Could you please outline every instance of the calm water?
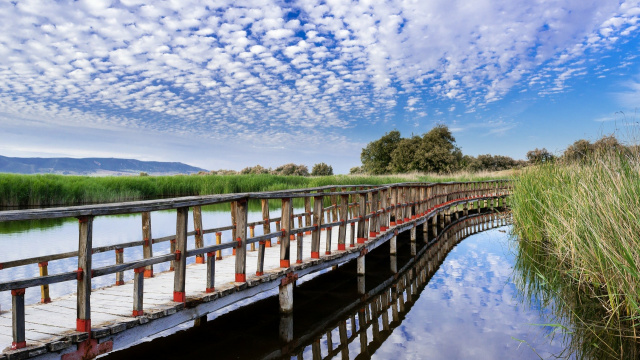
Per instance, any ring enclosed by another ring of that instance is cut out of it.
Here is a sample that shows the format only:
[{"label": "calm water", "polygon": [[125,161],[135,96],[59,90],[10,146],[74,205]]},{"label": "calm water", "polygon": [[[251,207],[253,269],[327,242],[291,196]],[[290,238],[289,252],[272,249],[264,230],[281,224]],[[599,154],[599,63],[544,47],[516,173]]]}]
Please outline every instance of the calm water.
[{"label": "calm water", "polygon": [[[361,340],[353,339],[348,346],[348,354],[337,352],[336,358],[372,358],[383,359],[412,358],[416,359],[495,358],[534,359],[561,354],[563,349],[562,336],[553,334],[555,327],[540,325],[549,322],[549,312],[533,299],[523,297],[514,284],[515,241],[508,236],[509,227],[503,227],[470,236],[452,249],[428,281],[410,301],[407,297],[406,310],[384,335],[374,336],[372,326],[367,331],[366,342],[370,349],[362,355]],[[265,358],[275,353],[285,358],[313,358],[313,345],[304,343],[307,334],[326,322],[346,321],[347,334],[353,334],[350,318],[359,316],[347,313],[342,321],[336,315],[361,298],[355,273],[355,264],[348,263],[319,277],[300,284],[295,290],[294,313],[292,318],[294,341],[298,348],[290,353],[277,353],[288,346],[279,339],[282,320],[278,314],[277,296],[268,297],[242,309],[229,313],[219,312],[209,316],[210,320],[204,326],[192,327],[190,323],[166,332],[130,348],[107,355],[119,359],[152,356],[160,358],[192,356],[215,356],[219,358]],[[10,251],[2,252],[0,262],[25,257],[76,250],[77,246],[77,221],[55,221],[46,223],[14,224],[10,231],[6,226],[0,235],[0,246]],[[140,216],[97,217],[94,226],[94,247],[141,239]],[[365,283],[368,292],[394,276],[389,269],[388,245],[376,249],[368,255]],[[159,237],[175,233],[175,212],[152,213],[153,237]],[[204,228],[228,225],[230,220],[228,212],[204,211]],[[77,266],[75,259],[50,262],[50,273],[72,270]],[[399,238],[398,267],[410,259],[407,235]],[[75,291],[75,282],[50,286],[52,298]],[[95,267],[114,263],[114,252],[93,255]],[[18,277],[37,276],[37,266],[26,266],[19,269]],[[27,289],[27,303],[39,302],[39,288]],[[142,257],[140,249],[125,249],[125,261]],[[10,296],[7,292],[0,294],[0,304],[3,310],[10,307]],[[94,278],[94,286],[110,285],[114,280],[110,277]],[[338,346],[340,337],[337,326],[330,331],[333,348]],[[325,333],[320,338],[323,358],[327,356],[328,337]],[[167,253],[169,242],[154,246],[154,254]],[[0,282],[9,280],[9,270],[0,271]],[[258,221],[262,214],[250,211],[249,221]],[[205,244],[214,243],[214,235],[206,235]],[[222,241],[227,241],[230,235],[225,233]],[[126,281],[134,276],[128,271]],[[185,341],[189,344],[185,354]],[[393,312],[388,308],[389,319]],[[279,216],[277,210],[271,216]]]}]

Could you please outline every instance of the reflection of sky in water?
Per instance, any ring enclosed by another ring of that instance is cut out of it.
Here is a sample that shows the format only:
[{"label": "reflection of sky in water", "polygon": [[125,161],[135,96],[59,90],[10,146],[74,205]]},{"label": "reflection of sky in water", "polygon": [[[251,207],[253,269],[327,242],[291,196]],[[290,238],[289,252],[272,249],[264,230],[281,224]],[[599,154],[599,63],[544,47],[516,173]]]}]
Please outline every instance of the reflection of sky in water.
[{"label": "reflection of sky in water", "polygon": [[[555,341],[549,336],[551,329],[536,325],[549,321],[540,317],[539,312],[521,304],[517,299],[518,291],[510,279],[513,274],[514,254],[510,249],[508,235],[496,229],[470,236],[451,251],[402,323],[372,357],[376,359],[393,359],[398,358],[421,359],[530,359],[547,358],[562,351],[561,335],[557,333]],[[533,351],[527,344],[521,343],[513,338],[525,340],[538,354]]]}]

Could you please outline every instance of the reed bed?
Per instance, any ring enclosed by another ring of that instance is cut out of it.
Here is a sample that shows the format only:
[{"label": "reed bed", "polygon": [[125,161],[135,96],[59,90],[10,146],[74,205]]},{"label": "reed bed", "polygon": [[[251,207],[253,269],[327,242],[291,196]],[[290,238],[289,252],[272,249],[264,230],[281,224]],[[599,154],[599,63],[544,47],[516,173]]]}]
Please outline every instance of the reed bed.
[{"label": "reed bed", "polygon": [[611,150],[591,155],[578,163],[550,163],[526,169],[516,179],[511,204],[515,224],[514,231],[528,247],[536,247],[554,261],[544,261],[549,268],[543,273],[568,279],[600,303],[606,311],[606,318],[626,319],[636,324],[640,313],[640,159],[637,152]]},{"label": "reed bed", "polygon": [[[54,175],[49,174],[37,175],[0,174],[0,207],[13,208],[59,206],[89,204],[154,199],[173,197],[247,192],[271,191],[334,185],[351,185],[366,184],[377,185],[391,183],[413,181],[447,181],[459,179],[466,181],[474,176],[470,174],[450,175],[446,177],[436,177],[425,174],[414,174],[398,176],[354,176],[346,175],[314,177],[264,175],[202,175],[98,177]],[[478,181],[492,177],[488,172],[477,176]]]}]

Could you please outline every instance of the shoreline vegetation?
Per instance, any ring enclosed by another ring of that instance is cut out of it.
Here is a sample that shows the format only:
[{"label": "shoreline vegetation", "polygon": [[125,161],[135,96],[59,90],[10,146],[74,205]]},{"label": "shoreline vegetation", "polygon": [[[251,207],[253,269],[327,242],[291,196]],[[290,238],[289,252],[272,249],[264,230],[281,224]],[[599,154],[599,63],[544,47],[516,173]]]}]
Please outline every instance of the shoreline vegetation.
[{"label": "shoreline vegetation", "polygon": [[344,175],[309,177],[305,176],[287,176],[263,174],[229,175],[184,175],[162,176],[110,176],[106,177],[74,176],[44,174],[32,175],[0,174],[0,209],[9,209],[37,207],[66,206],[157,199],[175,197],[248,192],[272,191],[335,185],[357,185],[361,184],[378,185],[405,182],[435,182],[485,180],[510,177],[513,172],[504,171],[500,172],[480,172],[476,173],[462,172],[446,175],[416,173],[387,176]]},{"label": "shoreline vegetation", "polygon": [[[595,344],[623,357],[638,353],[638,335],[635,329],[640,318],[640,200],[640,153],[637,146],[622,146],[613,136],[603,138],[592,144],[584,140],[577,141],[567,149],[562,157],[557,159],[543,159],[538,165],[522,170],[516,179],[510,204],[514,220],[514,232],[520,239],[520,254],[534,265],[528,268],[530,278],[535,278],[551,293],[566,293],[563,288],[574,289],[572,301],[584,297],[589,298],[590,306],[585,300],[578,301],[584,306],[598,307],[599,320],[591,316],[586,318],[578,307],[571,305],[571,313],[584,330],[600,328],[616,331],[620,337],[631,340],[631,344],[615,349],[605,342]],[[560,296],[556,301],[569,303],[568,296]],[[594,332],[595,338],[606,339]]]}]

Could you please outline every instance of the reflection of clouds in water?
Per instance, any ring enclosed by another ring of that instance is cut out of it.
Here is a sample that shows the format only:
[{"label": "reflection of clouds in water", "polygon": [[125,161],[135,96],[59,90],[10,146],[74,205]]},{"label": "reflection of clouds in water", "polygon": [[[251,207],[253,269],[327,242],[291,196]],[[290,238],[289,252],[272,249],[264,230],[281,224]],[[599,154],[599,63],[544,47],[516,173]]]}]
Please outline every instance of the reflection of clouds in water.
[{"label": "reflection of clouds in water", "polygon": [[546,322],[536,309],[529,309],[517,300],[517,289],[510,279],[513,273],[514,254],[507,250],[508,235],[494,230],[470,236],[451,251],[403,322],[372,357],[383,359],[403,358],[412,359],[451,359],[462,358],[497,359],[514,358],[537,359],[538,355],[525,344],[518,342],[514,338],[525,340],[544,358],[561,352],[562,342],[548,337],[549,329],[532,325]]}]

